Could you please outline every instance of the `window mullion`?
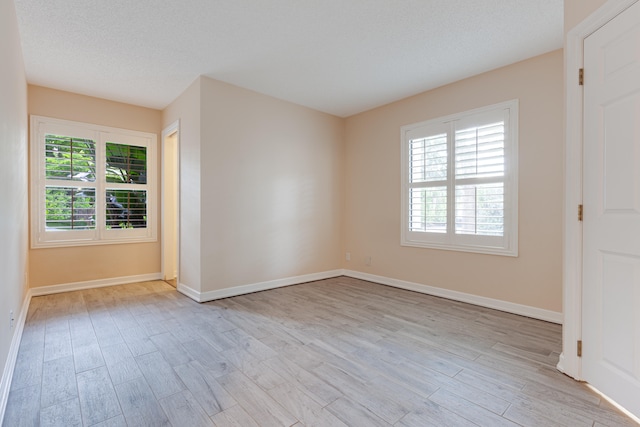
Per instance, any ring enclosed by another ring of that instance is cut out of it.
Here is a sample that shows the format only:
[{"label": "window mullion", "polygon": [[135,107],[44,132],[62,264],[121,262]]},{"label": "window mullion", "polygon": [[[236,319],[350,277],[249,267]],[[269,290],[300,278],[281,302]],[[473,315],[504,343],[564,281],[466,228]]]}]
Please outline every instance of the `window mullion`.
[{"label": "window mullion", "polygon": [[416,182],[412,182],[408,184],[409,188],[409,189],[416,188],[426,188],[439,187],[448,186],[448,181],[446,180],[442,180],[444,181],[438,181]]},{"label": "window mullion", "polygon": [[98,239],[103,240],[106,228],[106,217],[105,219],[106,208],[106,145],[104,133],[100,132],[98,140],[98,144],[96,158],[96,216]]},{"label": "window mullion", "polygon": [[471,178],[460,178],[455,180],[455,185],[477,185],[497,183],[502,183],[506,182],[505,176],[495,176],[491,177]]},{"label": "window mullion", "polygon": [[447,161],[447,232],[448,240],[452,241],[455,234],[455,121],[450,121],[447,133],[447,148],[448,152]]}]

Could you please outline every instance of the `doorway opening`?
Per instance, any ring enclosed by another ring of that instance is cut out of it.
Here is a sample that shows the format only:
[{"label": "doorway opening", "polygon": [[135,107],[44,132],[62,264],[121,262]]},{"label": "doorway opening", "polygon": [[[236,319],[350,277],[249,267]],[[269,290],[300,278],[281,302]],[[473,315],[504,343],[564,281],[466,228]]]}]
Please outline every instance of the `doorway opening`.
[{"label": "doorway opening", "polygon": [[162,132],[162,271],[163,279],[176,288],[179,283],[179,235],[179,151],[179,122],[175,121]]}]

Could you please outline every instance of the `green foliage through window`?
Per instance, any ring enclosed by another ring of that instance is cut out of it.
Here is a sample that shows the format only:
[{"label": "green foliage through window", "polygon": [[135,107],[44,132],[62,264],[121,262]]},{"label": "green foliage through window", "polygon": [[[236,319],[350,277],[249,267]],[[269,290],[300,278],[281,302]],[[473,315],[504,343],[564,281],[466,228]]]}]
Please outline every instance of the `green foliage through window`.
[{"label": "green foliage through window", "polygon": [[95,142],[91,140],[49,134],[45,136],[45,161],[45,174],[47,179],[95,182]]},{"label": "green foliage through window", "polygon": [[46,226],[47,230],[80,230],[95,229],[95,190],[91,188],[53,187],[46,187]]},{"label": "green foliage through window", "polygon": [[[96,144],[93,140],[76,138],[66,136],[47,134],[45,138],[45,175],[48,182],[69,181],[96,182]],[[96,225],[95,188],[85,188],[54,186],[47,185],[45,190],[46,230],[78,230],[95,229]],[[105,144],[106,158],[105,182],[125,184],[147,184],[147,148],[108,142]],[[107,229],[145,228],[147,224],[147,194],[146,190],[108,189],[105,195],[106,200],[105,219]]]},{"label": "green foliage through window", "polygon": [[146,184],[147,178],[147,154],[146,147],[142,147],[106,142],[106,181],[110,183],[129,183]]},{"label": "green foliage through window", "polygon": [[146,204],[146,191],[108,189],[106,196],[106,221],[107,227],[112,229],[119,228],[145,228],[147,223]]}]

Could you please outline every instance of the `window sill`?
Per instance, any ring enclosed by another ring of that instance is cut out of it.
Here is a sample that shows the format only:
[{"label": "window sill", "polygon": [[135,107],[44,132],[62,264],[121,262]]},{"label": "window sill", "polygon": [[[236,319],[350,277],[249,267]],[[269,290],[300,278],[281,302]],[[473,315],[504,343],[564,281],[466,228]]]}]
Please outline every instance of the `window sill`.
[{"label": "window sill", "polygon": [[494,255],[512,257],[518,257],[518,250],[500,247],[489,246],[469,245],[442,243],[434,243],[419,241],[406,240],[401,242],[401,246],[408,247],[412,247],[460,252],[474,253],[490,255]]},{"label": "window sill", "polygon": [[88,240],[62,240],[38,242],[31,242],[31,249],[41,249],[54,248],[73,247],[92,246],[115,245],[149,243],[157,242],[158,240],[155,236],[151,237],[141,237],[111,239],[95,240],[86,239]]}]

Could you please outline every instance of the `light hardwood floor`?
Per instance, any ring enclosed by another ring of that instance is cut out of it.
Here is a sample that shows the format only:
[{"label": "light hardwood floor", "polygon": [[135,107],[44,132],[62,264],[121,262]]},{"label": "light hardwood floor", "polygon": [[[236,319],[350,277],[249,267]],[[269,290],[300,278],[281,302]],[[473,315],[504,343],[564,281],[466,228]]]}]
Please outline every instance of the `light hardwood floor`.
[{"label": "light hardwood floor", "polygon": [[180,294],[164,282],[151,282],[103,288],[33,298],[28,313],[3,426],[18,426],[272,426],[630,426],[635,424],[584,386],[554,370],[561,344],[561,329],[558,325],[353,279],[342,277],[199,304]]}]

